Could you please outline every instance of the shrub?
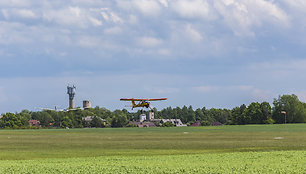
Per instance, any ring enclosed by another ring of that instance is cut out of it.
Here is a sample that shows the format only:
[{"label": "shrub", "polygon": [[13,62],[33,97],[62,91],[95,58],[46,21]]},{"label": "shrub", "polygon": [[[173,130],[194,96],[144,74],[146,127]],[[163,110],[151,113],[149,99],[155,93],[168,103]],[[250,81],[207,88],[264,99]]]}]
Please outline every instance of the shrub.
[{"label": "shrub", "polygon": [[166,122],[162,124],[162,127],[174,127],[174,124],[171,122]]}]

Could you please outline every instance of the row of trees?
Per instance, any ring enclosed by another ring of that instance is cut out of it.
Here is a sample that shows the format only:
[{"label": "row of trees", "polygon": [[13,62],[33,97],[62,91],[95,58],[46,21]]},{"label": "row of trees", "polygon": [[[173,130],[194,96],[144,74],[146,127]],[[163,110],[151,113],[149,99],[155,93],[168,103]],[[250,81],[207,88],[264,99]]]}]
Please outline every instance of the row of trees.
[{"label": "row of trees", "polygon": [[[283,95],[274,100],[272,108],[268,102],[257,103],[259,102],[254,102],[247,106],[244,104],[239,107],[236,107],[232,109],[215,109],[217,108],[206,109],[205,107],[194,110],[191,106],[187,107],[187,106],[173,108],[168,107],[159,111],[155,108],[153,109],[155,116],[155,118],[166,119],[172,118],[181,119],[184,124],[191,124],[197,121],[201,121],[201,125],[209,125],[213,122],[219,122],[223,124],[261,124],[284,123],[286,118],[286,123],[306,123],[306,103],[301,102],[296,95]],[[24,110],[18,114],[10,113],[2,114],[2,118],[0,120],[0,128],[18,128],[22,127],[27,128],[29,125],[28,120],[39,120],[42,127],[63,127],[61,128],[70,127],[76,128],[89,127],[120,127],[127,126],[129,121],[137,121],[142,111],[139,111],[135,113],[131,113],[126,110],[127,109],[111,111],[104,108],[97,107],[84,110],[79,109],[67,112],[58,112],[50,110],[35,112]],[[90,122],[84,121],[83,118],[88,116],[92,116],[92,121]]]}]

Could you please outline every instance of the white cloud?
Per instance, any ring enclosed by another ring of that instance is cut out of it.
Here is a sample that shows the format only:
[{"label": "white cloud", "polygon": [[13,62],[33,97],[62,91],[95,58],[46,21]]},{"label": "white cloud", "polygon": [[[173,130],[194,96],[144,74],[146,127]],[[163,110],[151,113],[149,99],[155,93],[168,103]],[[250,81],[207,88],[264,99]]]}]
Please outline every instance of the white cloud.
[{"label": "white cloud", "polygon": [[197,92],[204,93],[209,93],[214,91],[215,92],[220,90],[222,88],[218,86],[199,86],[197,87],[193,87],[192,89]]},{"label": "white cloud", "polygon": [[83,28],[87,28],[91,25],[98,27],[102,26],[103,23],[102,20],[103,19],[108,22],[121,23],[123,23],[123,20],[114,12],[113,12],[106,8],[101,9],[81,8],[77,6],[70,7],[69,5],[69,7],[65,7],[61,9],[49,9],[43,12],[43,19],[44,19],[50,22],[54,22],[61,25],[68,26],[78,27]]},{"label": "white cloud", "polygon": [[90,36],[81,36],[80,38],[79,36],[78,43],[79,45],[83,47],[86,47],[91,48],[96,47],[100,45],[101,45],[100,39],[96,37]]},{"label": "white cloud", "polygon": [[249,66],[248,68],[251,70],[259,70],[267,72],[277,71],[278,72],[283,71],[287,72],[283,74],[288,74],[291,72],[306,72],[305,68],[306,66],[306,60],[302,59],[298,60],[282,60],[266,61],[258,63],[254,63]]},{"label": "white cloud", "polygon": [[306,13],[305,9],[306,7],[306,1],[302,0],[293,0],[295,1],[287,0],[282,0],[280,1],[284,3],[295,11],[302,12],[302,13]]},{"label": "white cloud", "polygon": [[0,21],[0,44],[6,45],[19,44],[27,44],[31,42],[33,38],[29,38],[28,35],[28,34],[32,32],[32,30],[27,28],[28,27],[21,23],[13,22],[14,23]]},{"label": "white cloud", "polygon": [[[135,0],[129,1],[121,0],[117,0],[117,3],[120,8],[130,11],[132,11],[135,9],[137,10],[146,16],[156,16],[160,14],[162,9],[161,10],[160,2],[159,2],[155,0]],[[163,5],[166,3],[162,3]]]},{"label": "white cloud", "polygon": [[159,1],[164,7],[168,7],[168,1],[166,0],[159,0]]},{"label": "white cloud", "polygon": [[95,18],[91,17],[89,17],[89,19],[92,23],[94,26],[102,26],[102,21],[99,20]]},{"label": "white cloud", "polygon": [[163,41],[160,39],[152,37],[142,37],[138,39],[139,45],[147,47],[155,47],[160,45],[160,43],[161,45]]},{"label": "white cloud", "polygon": [[158,49],[157,52],[158,54],[166,56],[170,56],[171,55],[171,51],[170,50],[165,48],[160,48],[162,49]]},{"label": "white cloud", "polygon": [[154,0],[134,0],[133,2],[136,6],[143,14],[148,15],[154,16],[160,13],[161,8],[159,4]]},{"label": "white cloud", "polygon": [[112,27],[110,28],[106,28],[104,31],[105,34],[110,35],[108,34],[113,35],[120,34],[122,31],[123,30],[119,27]]},{"label": "white cloud", "polygon": [[110,12],[110,16],[113,22],[118,23],[123,23],[123,21],[116,13],[112,12]]},{"label": "white cloud", "polygon": [[109,21],[110,19],[109,15],[105,12],[103,11],[102,10],[101,14],[104,19],[104,20]]},{"label": "white cloud", "polygon": [[119,23],[123,23],[123,19],[122,19],[114,12],[107,8],[103,8],[101,12],[101,14],[104,20],[110,22]]},{"label": "white cloud", "polygon": [[1,11],[3,16],[8,20],[11,18],[17,18],[32,19],[36,19],[38,17],[32,10],[26,9],[19,9],[13,8],[15,9],[2,9]]},{"label": "white cloud", "polygon": [[277,26],[288,27],[290,24],[288,15],[279,7],[272,1],[259,0],[253,1],[255,0],[245,0],[247,1],[239,0],[235,1],[231,0],[224,0],[222,1],[215,1],[214,6],[222,17],[226,23],[233,31],[237,36],[253,36],[255,35],[254,31],[254,27],[261,27],[264,23],[269,25],[273,24]]},{"label": "white cloud", "polygon": [[80,17],[81,9],[78,7],[69,7],[70,12],[76,16],[76,17]]},{"label": "white cloud", "polygon": [[51,22],[53,22],[53,21],[59,24],[64,25],[71,26],[71,25],[79,27],[87,27],[86,20],[81,12],[80,8],[76,7],[69,7],[62,9],[58,10],[52,9],[49,10],[44,12],[43,17],[45,19]]},{"label": "white cloud", "polygon": [[215,19],[216,17],[214,13],[214,10],[206,0],[179,0],[177,1],[171,1],[171,6],[175,12],[179,14],[181,17],[188,18],[200,18],[204,19],[209,20]]},{"label": "white cloud", "polygon": [[251,92],[253,99],[257,101],[257,102],[272,101],[272,99],[275,95],[269,91],[258,89],[253,89]]},{"label": "white cloud", "polygon": [[176,93],[180,92],[180,89],[178,88],[161,87],[160,87],[145,87],[145,89],[144,90],[150,93],[162,94],[167,95],[165,94]]},{"label": "white cloud", "polygon": [[132,25],[134,25],[138,23],[138,17],[134,15],[129,15],[128,22]]},{"label": "white cloud", "polygon": [[24,8],[25,7],[29,7],[33,4],[32,1],[33,0],[2,0],[4,1],[0,1],[0,6],[3,7],[20,7]]},{"label": "white cloud", "polygon": [[200,32],[199,32],[195,29],[189,24],[185,27],[186,35],[187,33],[187,38],[189,38],[193,41],[196,42],[200,42],[203,38]]}]

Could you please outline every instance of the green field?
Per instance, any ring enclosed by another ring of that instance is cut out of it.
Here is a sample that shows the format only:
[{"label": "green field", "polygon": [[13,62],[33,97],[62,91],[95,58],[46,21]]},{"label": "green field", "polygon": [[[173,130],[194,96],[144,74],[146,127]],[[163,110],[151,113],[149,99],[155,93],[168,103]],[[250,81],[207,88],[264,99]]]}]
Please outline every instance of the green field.
[{"label": "green field", "polygon": [[112,128],[90,129],[68,129],[16,130],[0,130],[0,173],[107,173],[306,173],[306,124],[289,124],[285,125],[257,125],[235,126],[203,127],[152,128]]}]

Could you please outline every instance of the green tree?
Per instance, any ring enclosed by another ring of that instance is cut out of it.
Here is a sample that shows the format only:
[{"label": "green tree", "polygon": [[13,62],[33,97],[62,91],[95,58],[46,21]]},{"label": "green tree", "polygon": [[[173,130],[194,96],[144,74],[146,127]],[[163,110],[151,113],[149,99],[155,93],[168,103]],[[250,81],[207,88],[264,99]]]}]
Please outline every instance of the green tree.
[{"label": "green tree", "polygon": [[165,127],[174,127],[174,124],[171,122],[165,122],[160,126]]},{"label": "green tree", "polygon": [[128,123],[128,121],[126,115],[125,115],[121,113],[114,115],[114,117],[112,119],[111,123],[111,127],[123,127],[127,125]]},{"label": "green tree", "polygon": [[67,128],[72,128],[73,126],[71,119],[67,116],[64,116],[61,122],[61,127],[64,128],[69,127]]},{"label": "green tree", "polygon": [[263,114],[262,112],[260,103],[256,102],[252,102],[248,107],[246,110],[245,115],[246,119],[246,123],[249,124],[249,123],[254,124],[262,124],[265,119],[263,118]]},{"label": "green tree", "polygon": [[227,124],[231,114],[230,112],[232,111],[224,109],[219,109],[211,108],[211,109],[207,111],[207,114],[210,115],[208,116],[212,118],[212,121],[216,121],[221,123],[223,124]]},{"label": "green tree", "polygon": [[187,121],[190,122],[195,122],[195,113],[191,105],[188,107],[187,117]]},{"label": "green tree", "polygon": [[273,110],[273,114],[272,116],[276,123],[284,123],[285,121],[285,115],[281,113],[284,111],[286,112],[286,122],[289,123],[301,123],[306,121],[306,115],[305,108],[305,104],[299,101],[298,97],[296,95],[292,94],[293,95],[287,95],[279,96],[278,99],[274,99],[273,104],[274,105]]},{"label": "green tree", "polygon": [[17,128],[23,125],[22,124],[22,123],[20,119],[13,113],[6,113],[6,115],[5,113],[0,121],[0,127],[3,128]]},{"label": "green tree", "polygon": [[247,109],[245,104],[241,105],[240,107],[236,107],[232,109],[231,114],[231,118],[232,124],[236,124],[240,125],[247,124],[248,122],[248,118],[246,112],[247,114]]},{"label": "green tree", "polygon": [[95,115],[90,123],[90,126],[93,127],[104,127],[104,124],[102,120],[100,120],[102,119],[96,116]]},{"label": "green tree", "polygon": [[31,113],[31,112],[27,110],[21,110],[23,111],[17,114],[16,115],[21,122],[23,126],[27,126],[29,125],[28,121],[31,120],[31,116],[32,118]]},{"label": "green tree", "polygon": [[263,115],[262,116],[263,123],[267,123],[270,124],[274,122],[274,120],[272,118],[272,109],[269,103],[267,102],[262,102],[260,105],[261,111]]},{"label": "green tree", "polygon": [[195,117],[197,121],[201,120],[201,121],[205,120],[205,116],[202,110],[203,109],[197,108],[199,109],[196,109],[195,113]]}]

